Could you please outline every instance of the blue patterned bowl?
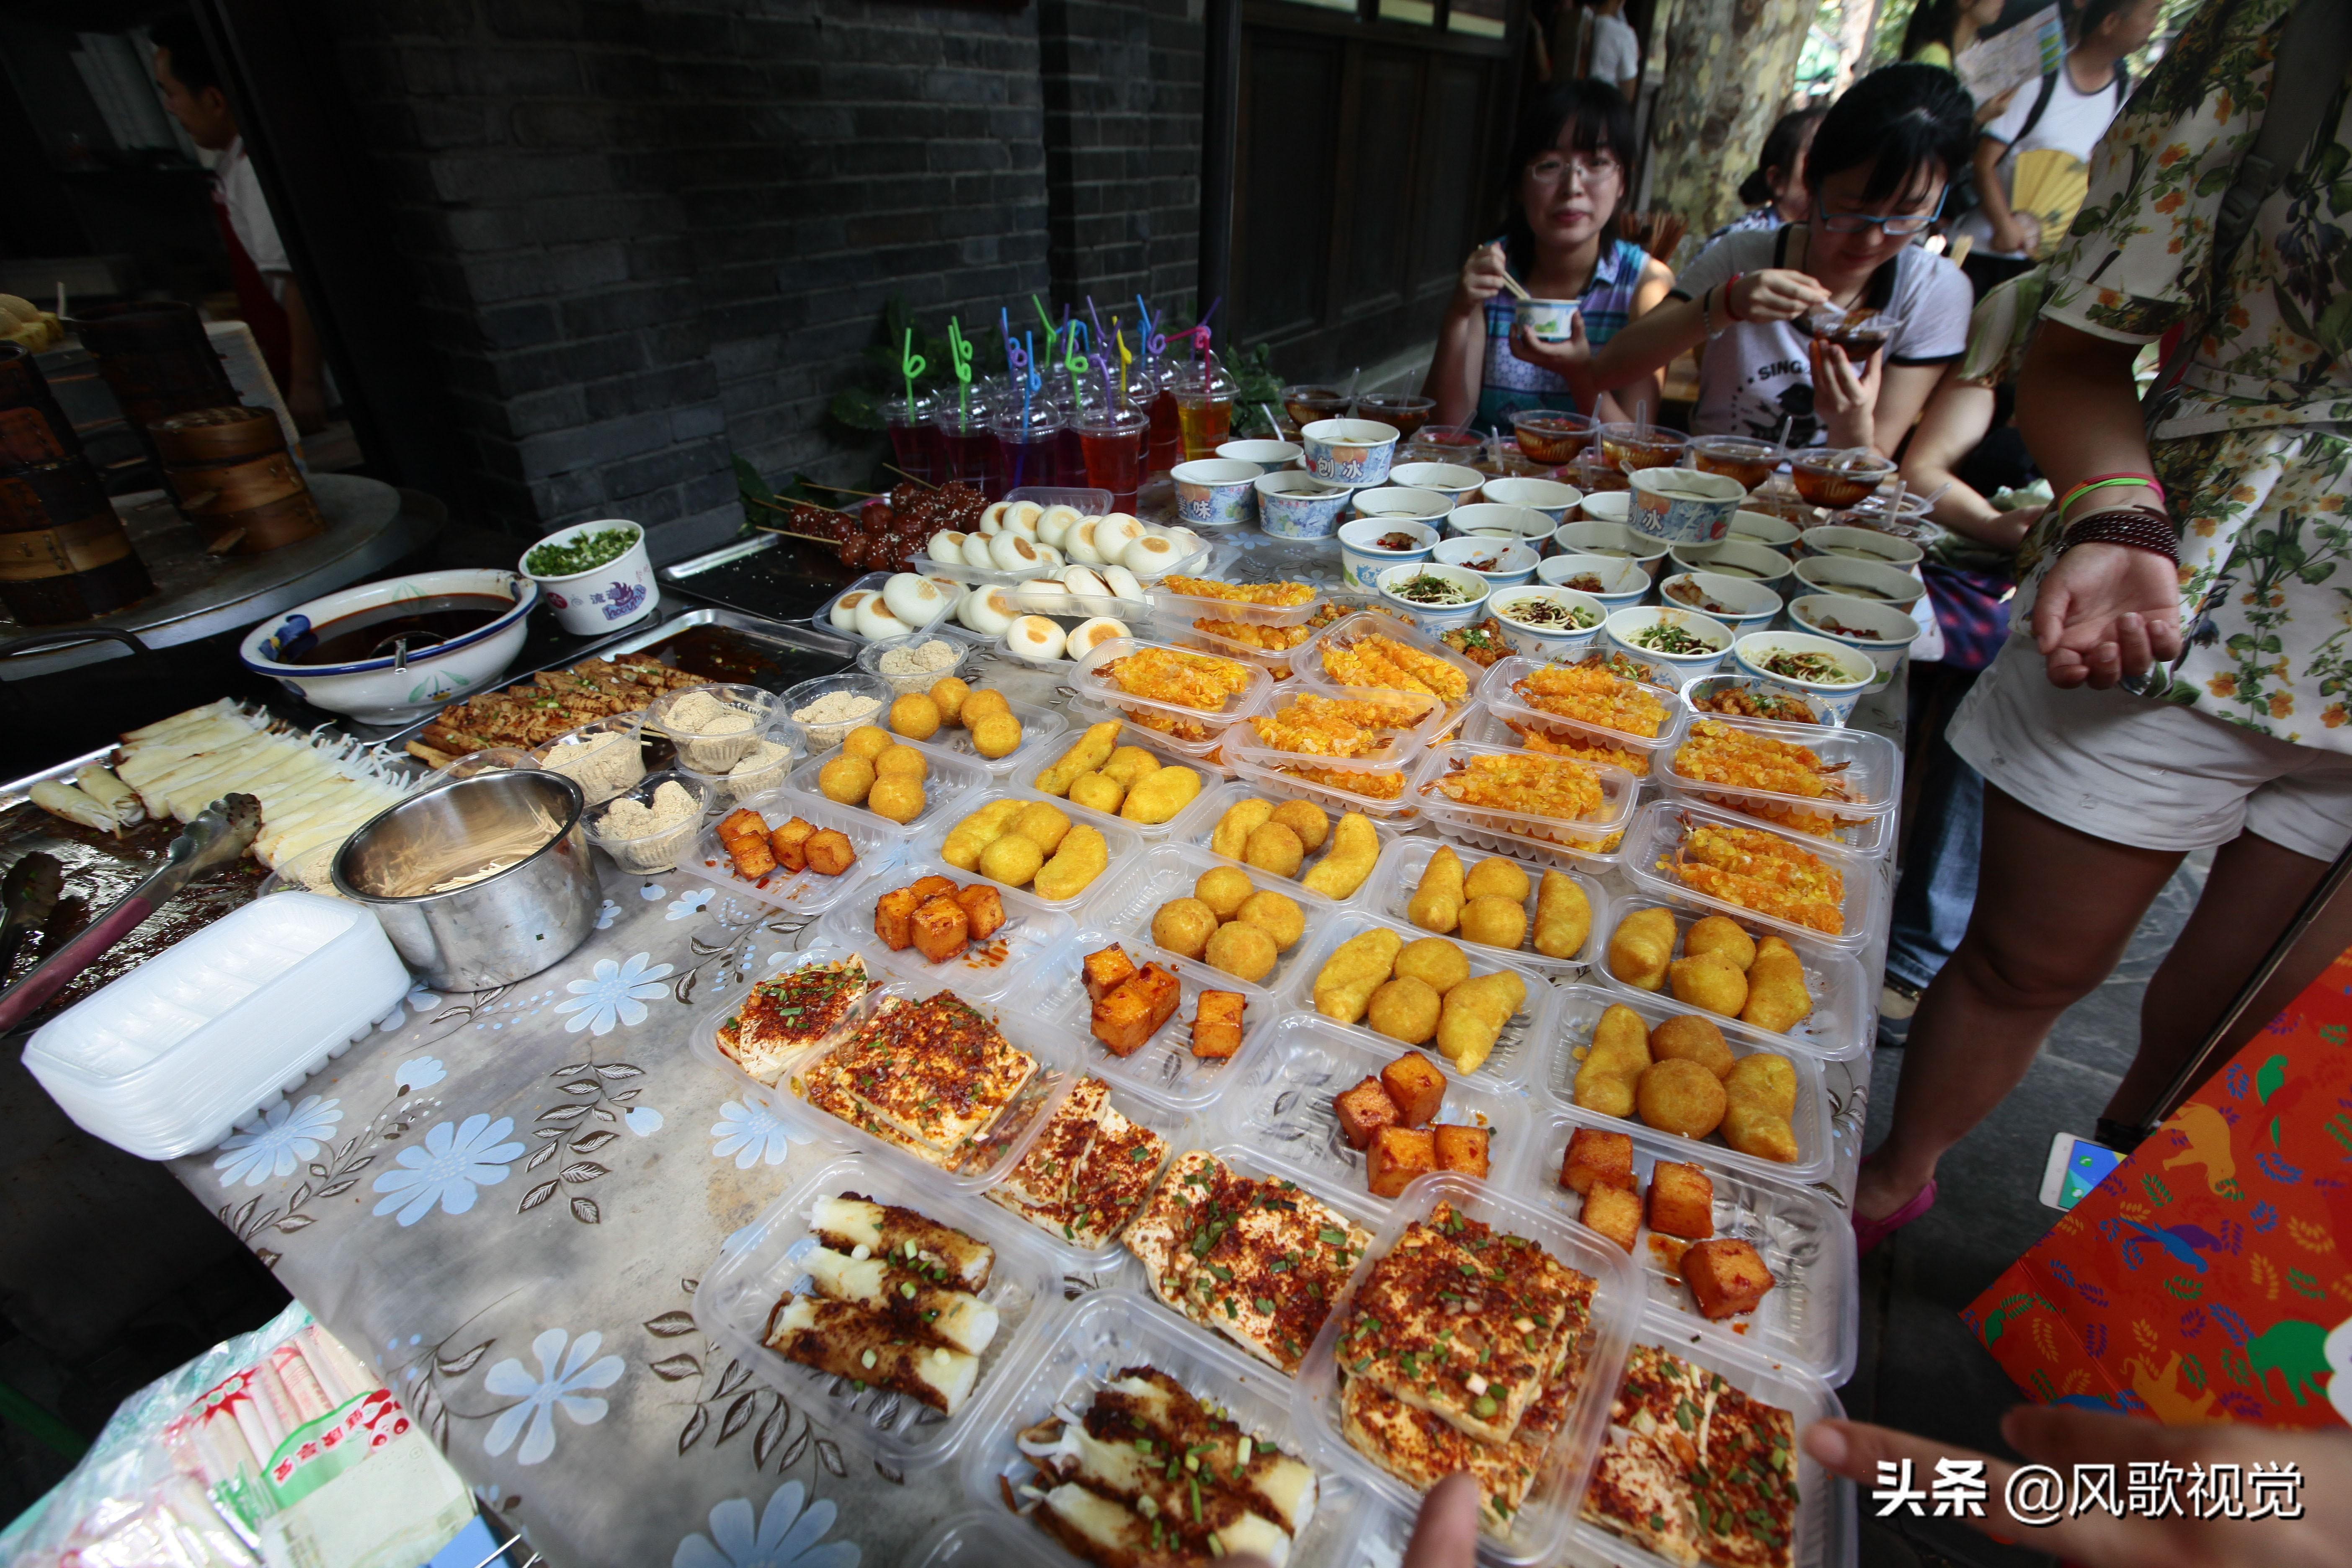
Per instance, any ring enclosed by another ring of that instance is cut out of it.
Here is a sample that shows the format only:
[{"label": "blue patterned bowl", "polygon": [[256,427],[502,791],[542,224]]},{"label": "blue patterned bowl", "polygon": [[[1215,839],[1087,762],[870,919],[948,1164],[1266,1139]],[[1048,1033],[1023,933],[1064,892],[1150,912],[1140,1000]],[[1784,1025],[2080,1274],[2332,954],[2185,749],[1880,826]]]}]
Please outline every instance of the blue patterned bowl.
[{"label": "blue patterned bowl", "polygon": [[1253,521],[1255,513],[1254,482],[1266,471],[1255,462],[1213,458],[1179,463],[1171,472],[1180,522],[1192,526],[1230,527]]},{"label": "blue patterned bowl", "polygon": [[1395,427],[1375,421],[1347,418],[1315,420],[1300,431],[1307,470],[1327,480],[1359,488],[1380,485],[1387,480],[1400,433]]},{"label": "blue patterned bowl", "polygon": [[1253,484],[1257,495],[1260,530],[1270,536],[1293,539],[1324,539],[1331,537],[1339,526],[1353,491],[1349,486],[1328,483],[1310,473],[1298,470],[1282,470],[1260,476]]}]

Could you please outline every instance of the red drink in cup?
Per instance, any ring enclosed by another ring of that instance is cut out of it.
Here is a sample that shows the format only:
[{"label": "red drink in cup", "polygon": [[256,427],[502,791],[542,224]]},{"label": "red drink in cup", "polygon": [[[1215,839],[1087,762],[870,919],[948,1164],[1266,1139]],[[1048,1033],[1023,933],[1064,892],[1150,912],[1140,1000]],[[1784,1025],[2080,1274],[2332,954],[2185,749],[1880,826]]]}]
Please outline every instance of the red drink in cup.
[{"label": "red drink in cup", "polygon": [[956,402],[942,399],[936,424],[942,462],[940,470],[934,475],[934,482],[960,481],[978,489],[985,489],[994,442],[985,417],[976,402],[967,408],[960,408]]},{"label": "red drink in cup", "polygon": [[1184,458],[1181,438],[1179,408],[1173,392],[1172,369],[1163,364],[1152,368],[1140,396],[1148,399],[1147,410],[1149,418],[1147,473],[1154,475],[1169,472]]},{"label": "red drink in cup", "polygon": [[1027,487],[1051,487],[1059,481],[1057,453],[1063,423],[1059,413],[1048,403],[1032,402],[1025,416],[1020,405],[1011,406],[992,416],[991,426],[995,449],[990,500],[1001,500],[1012,490]]},{"label": "red drink in cup", "polygon": [[1113,408],[1090,408],[1082,415],[1077,426],[1087,486],[1111,492],[1114,510],[1133,512],[1141,486],[1149,422],[1145,414],[1125,405]]},{"label": "red drink in cup", "polygon": [[929,484],[940,477],[933,472],[940,454],[933,401],[926,395],[918,395],[910,405],[903,396],[888,400],[886,411],[887,434],[893,450],[895,466],[908,476]]}]

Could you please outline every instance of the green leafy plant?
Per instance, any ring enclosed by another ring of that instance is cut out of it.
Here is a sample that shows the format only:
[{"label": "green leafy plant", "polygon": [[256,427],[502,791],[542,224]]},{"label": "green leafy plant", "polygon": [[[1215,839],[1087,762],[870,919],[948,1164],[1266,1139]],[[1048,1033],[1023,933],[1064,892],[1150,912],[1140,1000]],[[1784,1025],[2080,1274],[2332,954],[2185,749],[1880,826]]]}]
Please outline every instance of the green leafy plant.
[{"label": "green leafy plant", "polygon": [[[955,390],[951,342],[944,335],[935,335],[916,319],[903,296],[892,295],[884,307],[877,340],[862,352],[858,384],[839,391],[832,398],[828,410],[835,420],[853,429],[879,434],[887,428],[887,411],[892,399],[905,397],[906,379],[900,367],[911,336],[911,351],[924,362],[925,369],[913,379],[917,393]],[[971,345],[974,379],[1003,373],[1008,365],[997,321],[974,322],[965,340]]]}]

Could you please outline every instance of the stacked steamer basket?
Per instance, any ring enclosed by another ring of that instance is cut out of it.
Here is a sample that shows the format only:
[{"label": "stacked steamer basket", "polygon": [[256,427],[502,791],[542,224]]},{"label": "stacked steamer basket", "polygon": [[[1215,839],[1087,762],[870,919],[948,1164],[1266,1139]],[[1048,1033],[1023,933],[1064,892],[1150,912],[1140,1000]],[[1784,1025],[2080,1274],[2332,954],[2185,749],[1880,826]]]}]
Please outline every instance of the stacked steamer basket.
[{"label": "stacked steamer basket", "polygon": [[200,408],[158,420],[146,427],[180,507],[212,553],[252,554],[274,549],[321,533],[326,527],[301,473],[286,446],[282,426],[271,409],[229,405]]},{"label": "stacked steamer basket", "polygon": [[195,309],[184,302],[165,300],[99,307],[79,314],[76,328],[131,426],[152,458],[162,463],[148,428],[152,423],[194,409],[236,405],[238,397],[220,357],[212,347]]},{"label": "stacked steamer basket", "polygon": [[153,586],[74,430],[55,400],[32,354],[19,344],[0,344],[0,603],[16,620],[28,627],[70,624],[122,608],[153,592]]}]

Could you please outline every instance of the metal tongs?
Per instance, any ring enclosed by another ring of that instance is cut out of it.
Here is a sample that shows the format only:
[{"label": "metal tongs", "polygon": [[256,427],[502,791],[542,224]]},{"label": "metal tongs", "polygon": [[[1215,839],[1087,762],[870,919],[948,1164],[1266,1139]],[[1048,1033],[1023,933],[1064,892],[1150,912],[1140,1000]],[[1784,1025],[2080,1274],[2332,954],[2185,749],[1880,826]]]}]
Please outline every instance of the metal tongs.
[{"label": "metal tongs", "polygon": [[254,795],[233,794],[217,800],[193,819],[167,848],[163,864],[129,894],[0,994],[0,1034],[16,1027],[75,977],[137,928],[190,880],[235,862],[252,845],[261,823],[261,804]]}]

